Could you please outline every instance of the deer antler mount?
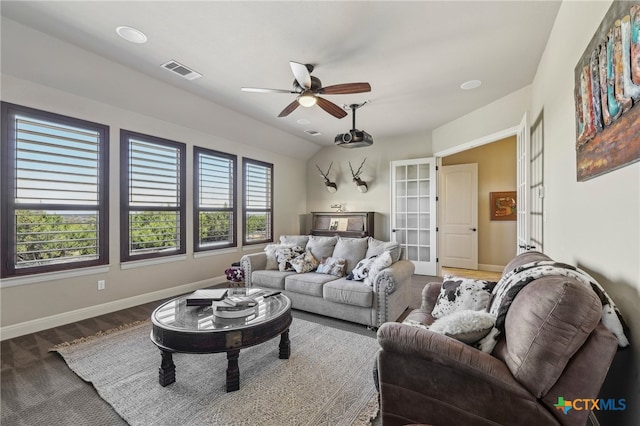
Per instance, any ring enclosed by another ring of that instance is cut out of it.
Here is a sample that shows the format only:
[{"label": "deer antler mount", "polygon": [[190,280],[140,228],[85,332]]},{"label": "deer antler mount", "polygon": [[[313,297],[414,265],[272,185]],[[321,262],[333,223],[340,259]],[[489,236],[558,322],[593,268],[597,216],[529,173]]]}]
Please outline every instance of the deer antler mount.
[{"label": "deer antler mount", "polygon": [[355,182],[357,186],[357,188],[361,193],[365,193],[369,190],[368,189],[367,183],[360,178],[361,172],[362,174],[362,169],[366,161],[366,156],[365,158],[356,172],[353,171],[353,168],[350,162],[349,163],[350,170],[353,178],[353,182]]},{"label": "deer antler mount", "polygon": [[326,173],[322,171],[318,165],[316,163],[316,166],[324,180],[324,183],[328,192],[333,193],[337,192],[337,185],[336,183],[331,181],[328,176],[330,172],[333,163],[332,161]]}]

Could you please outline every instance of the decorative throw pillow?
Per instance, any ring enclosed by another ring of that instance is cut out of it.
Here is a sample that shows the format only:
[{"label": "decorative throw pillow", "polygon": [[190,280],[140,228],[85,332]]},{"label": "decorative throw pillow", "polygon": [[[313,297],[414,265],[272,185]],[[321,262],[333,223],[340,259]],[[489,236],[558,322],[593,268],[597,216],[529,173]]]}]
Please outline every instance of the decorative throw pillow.
[{"label": "decorative throw pillow", "polygon": [[462,310],[486,310],[489,304],[491,297],[491,293],[497,282],[482,280],[477,280],[445,275],[441,289],[434,308],[431,314],[434,318],[441,318],[454,312]]},{"label": "decorative throw pillow", "polygon": [[264,249],[266,256],[267,260],[265,268],[267,270],[278,270],[278,263],[276,255],[277,250],[280,249],[293,247],[295,245],[289,244],[268,244]]},{"label": "decorative throw pillow", "polygon": [[377,256],[381,254],[386,251],[390,252],[392,259],[394,263],[400,259],[401,253],[400,247],[398,243],[390,241],[388,242],[378,240],[372,237],[368,237],[368,248],[365,257],[369,258],[372,256]]},{"label": "decorative throw pillow", "polygon": [[429,330],[448,336],[467,344],[473,344],[479,341],[487,335],[492,329],[494,325],[494,317],[489,313],[484,311],[466,310],[459,310],[436,320],[429,326]]},{"label": "decorative throw pillow", "polygon": [[331,257],[327,257],[322,259],[322,261],[316,270],[317,273],[328,274],[333,275],[338,277],[342,277],[345,275],[346,261],[345,259],[335,258]]},{"label": "decorative throw pillow", "polygon": [[278,264],[278,269],[281,271],[294,271],[294,269],[290,262],[299,255],[304,253],[304,249],[298,245],[293,247],[283,248],[276,250],[276,257]]},{"label": "decorative throw pillow", "polygon": [[355,267],[348,276],[347,279],[351,280],[362,281],[367,277],[371,266],[375,260],[377,256],[372,256],[372,257],[365,259],[360,260]]},{"label": "decorative throw pillow", "polygon": [[303,273],[310,272],[314,270],[318,267],[319,263],[308,249],[305,253],[298,256],[291,260],[290,263],[293,267],[297,273]]},{"label": "decorative throw pillow", "polygon": [[375,258],[369,269],[369,272],[367,276],[364,281],[364,283],[370,286],[373,286],[374,280],[380,271],[388,267],[393,263],[390,252],[386,251],[379,256]]}]

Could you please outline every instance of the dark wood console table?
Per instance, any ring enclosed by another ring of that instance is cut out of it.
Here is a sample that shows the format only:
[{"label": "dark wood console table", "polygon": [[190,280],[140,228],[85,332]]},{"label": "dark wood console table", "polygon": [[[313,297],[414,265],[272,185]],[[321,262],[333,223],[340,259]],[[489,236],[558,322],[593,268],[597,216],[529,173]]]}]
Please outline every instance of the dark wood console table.
[{"label": "dark wood console table", "polygon": [[363,237],[374,236],[374,212],[312,212],[312,227],[310,233],[311,235],[326,236],[332,236],[336,235],[344,237],[361,238]]}]

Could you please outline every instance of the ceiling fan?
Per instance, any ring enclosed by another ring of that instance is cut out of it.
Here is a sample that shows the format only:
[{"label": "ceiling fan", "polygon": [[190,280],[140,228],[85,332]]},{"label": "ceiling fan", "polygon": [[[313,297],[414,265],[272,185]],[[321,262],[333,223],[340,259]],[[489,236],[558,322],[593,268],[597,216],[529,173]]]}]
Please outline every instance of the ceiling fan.
[{"label": "ceiling fan", "polygon": [[323,87],[320,79],[309,74],[314,70],[314,66],[310,64],[302,64],[294,61],[290,61],[291,70],[295,78],[293,82],[293,87],[291,90],[281,89],[242,87],[241,90],[250,92],[269,93],[291,93],[298,94],[297,98],[281,111],[278,117],[286,117],[300,105],[304,107],[310,107],[316,104],[330,114],[337,118],[343,118],[348,114],[344,109],[333,103],[319,96],[321,94],[328,95],[361,93],[368,92],[372,89],[369,83],[352,83],[340,84]]}]

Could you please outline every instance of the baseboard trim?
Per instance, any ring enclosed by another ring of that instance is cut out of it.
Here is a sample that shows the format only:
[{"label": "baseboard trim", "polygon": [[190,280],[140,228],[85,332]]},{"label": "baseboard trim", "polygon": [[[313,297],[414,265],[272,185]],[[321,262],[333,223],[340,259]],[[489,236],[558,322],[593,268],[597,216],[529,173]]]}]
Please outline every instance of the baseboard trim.
[{"label": "baseboard trim", "polygon": [[139,295],[102,304],[79,309],[42,318],[35,319],[12,325],[0,327],[0,341],[9,339],[63,325],[106,314],[120,310],[163,299],[173,297],[203,288],[227,282],[225,275],[204,280]]},{"label": "baseboard trim", "polygon": [[506,265],[498,265],[482,264],[478,264],[478,270],[494,272],[498,272],[502,273]]}]

